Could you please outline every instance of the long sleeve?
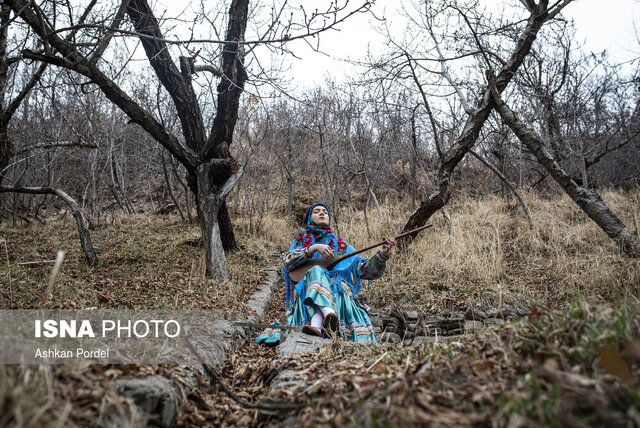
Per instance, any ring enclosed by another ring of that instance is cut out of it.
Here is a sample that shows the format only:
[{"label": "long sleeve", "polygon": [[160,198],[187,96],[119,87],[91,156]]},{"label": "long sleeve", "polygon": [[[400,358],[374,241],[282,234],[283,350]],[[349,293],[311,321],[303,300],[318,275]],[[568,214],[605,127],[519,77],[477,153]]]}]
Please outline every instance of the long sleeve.
[{"label": "long sleeve", "polygon": [[358,267],[357,273],[360,278],[366,280],[374,280],[380,278],[384,272],[386,266],[386,262],[389,257],[383,255],[380,251],[373,256],[367,260],[363,260]]},{"label": "long sleeve", "polygon": [[284,262],[288,270],[292,270],[299,266],[308,260],[302,248],[299,248],[288,251],[284,257]]}]

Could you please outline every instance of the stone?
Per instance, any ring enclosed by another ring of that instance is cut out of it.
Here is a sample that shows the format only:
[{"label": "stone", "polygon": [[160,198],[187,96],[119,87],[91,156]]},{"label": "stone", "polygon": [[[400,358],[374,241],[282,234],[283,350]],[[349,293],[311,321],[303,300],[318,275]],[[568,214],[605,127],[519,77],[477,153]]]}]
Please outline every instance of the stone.
[{"label": "stone", "polygon": [[393,325],[397,327],[397,328],[401,328],[403,323],[401,321],[394,317],[381,317],[383,324],[384,327],[388,326]]},{"label": "stone", "polygon": [[464,324],[464,330],[467,331],[475,331],[480,330],[485,328],[484,322],[480,321],[467,320]]},{"label": "stone", "polygon": [[232,340],[237,340],[241,341],[246,340],[248,336],[246,331],[244,327],[236,325],[234,325],[233,321],[223,320],[216,320],[211,322],[207,323],[207,328],[214,331],[222,336],[227,339]]},{"label": "stone", "polygon": [[254,292],[250,299],[247,303],[250,308],[254,310],[259,318],[261,318],[266,314],[272,295],[272,289],[277,284],[278,278],[278,267],[272,267],[265,270],[267,273],[267,279],[266,283],[259,286],[258,291]]},{"label": "stone", "polygon": [[439,325],[439,327],[444,330],[448,331],[456,329],[460,329],[463,328],[463,319],[450,319],[452,318],[442,321]]},{"label": "stone", "polygon": [[428,326],[441,323],[446,318],[435,316],[428,316],[424,318],[424,323]]},{"label": "stone", "polygon": [[419,319],[419,315],[418,311],[406,311],[405,314],[404,314],[407,321],[416,321]]},{"label": "stone", "polygon": [[507,318],[512,315],[512,314],[517,313],[515,308],[512,305],[507,304],[500,306],[500,307],[487,312],[487,318]]},{"label": "stone", "polygon": [[275,348],[278,355],[282,359],[297,356],[308,353],[315,352],[323,346],[333,343],[331,339],[326,339],[316,336],[308,335],[304,333],[296,331],[291,331],[281,343]]},{"label": "stone", "polygon": [[144,378],[119,378],[114,381],[115,390],[121,395],[133,399],[137,407],[141,410],[150,415],[150,419],[156,419],[162,422],[163,426],[173,426],[176,421],[178,412],[185,401],[186,395],[177,385],[168,379],[161,376],[152,376]]},{"label": "stone", "polygon": [[505,324],[505,322],[503,319],[499,318],[487,318],[489,319],[485,320],[485,323],[489,324],[500,325]]},{"label": "stone", "polygon": [[380,327],[381,329],[384,325],[384,323],[381,317],[370,317],[371,322],[373,326]]},{"label": "stone", "polygon": [[474,308],[468,308],[464,315],[464,319],[469,320],[477,320],[481,321],[486,319],[487,318],[487,314],[482,311],[479,310]]},{"label": "stone", "polygon": [[389,332],[384,332],[386,333],[382,333],[378,338],[379,343],[390,343],[397,344],[401,342],[401,338],[398,334]]},{"label": "stone", "polygon": [[385,327],[384,331],[397,334],[400,335],[402,335],[404,331],[396,326],[394,325],[389,325]]},{"label": "stone", "polygon": [[412,345],[422,345],[426,344],[427,340],[425,336],[416,336],[412,341]]}]

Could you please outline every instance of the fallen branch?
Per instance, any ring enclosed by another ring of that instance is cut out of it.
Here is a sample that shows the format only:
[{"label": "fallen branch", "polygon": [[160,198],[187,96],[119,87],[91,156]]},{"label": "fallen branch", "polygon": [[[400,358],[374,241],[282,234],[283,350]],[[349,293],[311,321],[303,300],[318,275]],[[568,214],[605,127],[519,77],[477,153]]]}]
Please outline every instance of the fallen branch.
[{"label": "fallen branch", "polygon": [[17,263],[17,265],[32,265],[39,264],[54,263],[57,261],[55,260],[41,260],[39,261],[34,261]]},{"label": "fallen branch", "polygon": [[90,266],[95,266],[98,262],[91,240],[85,215],[81,210],[77,202],[69,195],[61,189],[54,187],[42,186],[38,187],[8,186],[0,186],[0,193],[15,193],[38,194],[51,194],[59,197],[69,206],[76,221],[81,245],[87,261]]}]

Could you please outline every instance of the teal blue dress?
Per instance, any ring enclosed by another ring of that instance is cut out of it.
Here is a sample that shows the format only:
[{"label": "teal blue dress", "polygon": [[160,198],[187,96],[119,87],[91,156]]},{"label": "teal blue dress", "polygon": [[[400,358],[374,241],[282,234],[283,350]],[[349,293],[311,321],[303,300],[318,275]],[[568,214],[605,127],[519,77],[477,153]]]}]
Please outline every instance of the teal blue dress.
[{"label": "teal blue dress", "polygon": [[[303,249],[310,245],[302,247],[298,239],[294,239],[289,250],[284,257],[283,276],[287,285],[287,308],[290,312],[286,323],[291,326],[301,326],[309,322],[315,311],[315,306],[328,306],[336,310],[340,323],[339,334],[342,339],[348,341],[378,343],[369,317],[365,309],[357,300],[357,295],[361,289],[363,280],[375,280],[383,274],[387,258],[379,252],[368,260],[356,255],[342,261],[330,271],[319,266],[315,266],[309,269],[302,280],[294,284],[287,273],[308,260]],[[265,331],[256,339],[256,343],[277,344],[280,340],[281,330],[275,325]],[[341,242],[331,248],[338,248],[335,255],[339,255],[356,250],[349,245]],[[320,243],[328,242],[336,236],[324,236]],[[318,252],[311,258],[319,258]]]}]

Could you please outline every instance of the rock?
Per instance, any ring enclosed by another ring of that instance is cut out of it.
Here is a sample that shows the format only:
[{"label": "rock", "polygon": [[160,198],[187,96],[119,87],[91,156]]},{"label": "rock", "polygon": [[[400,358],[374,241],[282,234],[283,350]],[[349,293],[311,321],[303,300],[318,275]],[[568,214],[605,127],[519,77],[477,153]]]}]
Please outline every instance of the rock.
[{"label": "rock", "polygon": [[430,326],[436,324],[440,324],[443,320],[444,322],[445,318],[436,316],[427,316],[426,318],[425,316],[424,323],[428,326]]},{"label": "rock", "polygon": [[523,317],[529,315],[530,311],[527,310],[521,307],[520,307],[516,309],[516,312],[518,316]]},{"label": "rock", "polygon": [[406,330],[415,331],[418,326],[418,323],[409,323],[405,325]]},{"label": "rock", "polygon": [[406,321],[416,321],[419,319],[419,315],[418,311],[407,311],[404,313]]},{"label": "rock", "polygon": [[388,317],[382,316],[384,317],[381,317],[383,324],[384,327],[392,325],[397,327],[398,328],[402,328],[402,327],[403,322],[394,317]]},{"label": "rock", "polygon": [[162,422],[163,426],[173,426],[177,418],[177,413],[184,402],[186,398],[186,393],[181,390],[178,386],[168,379],[161,376],[152,376],[144,378],[122,378],[114,380],[114,386],[118,394],[133,399],[137,407],[150,415],[150,419],[156,419]]},{"label": "rock", "polygon": [[370,317],[371,322],[373,326],[380,327],[381,329],[384,325],[384,323],[381,317],[375,316],[377,317]]},{"label": "rock", "polygon": [[473,308],[470,308],[465,312],[464,317],[465,320],[477,320],[481,321],[486,319],[487,318],[487,314],[477,309]]},{"label": "rock", "polygon": [[401,338],[398,334],[389,332],[386,332],[381,334],[378,338],[379,342],[384,343],[392,343],[396,344],[401,342]]},{"label": "rock", "polygon": [[398,335],[402,335],[404,331],[404,330],[401,329],[394,325],[389,325],[385,327],[384,331],[391,333],[394,333]]},{"label": "rock", "polygon": [[207,324],[207,327],[212,330],[216,332],[225,338],[231,340],[237,341],[241,341],[246,340],[248,336],[246,331],[244,327],[234,325],[232,321],[224,320],[216,320]]},{"label": "rock", "polygon": [[462,329],[464,325],[463,322],[464,320],[461,318],[450,318],[444,320],[440,322],[439,326],[441,329],[449,331],[450,330],[458,329]]},{"label": "rock", "polygon": [[505,304],[496,309],[490,310],[492,311],[487,312],[487,318],[507,318],[513,314],[517,313],[515,308],[511,305],[507,304]]},{"label": "rock", "polygon": [[382,328],[377,326],[374,326],[373,330],[375,334],[378,334],[382,332]]},{"label": "rock", "polygon": [[464,324],[464,330],[467,331],[475,331],[479,330],[484,329],[485,325],[482,321],[478,321],[466,320]]},{"label": "rock", "polygon": [[315,336],[308,335],[297,331],[291,331],[281,343],[276,347],[276,351],[280,359],[282,359],[317,351],[321,347],[332,343],[332,339],[326,339]]},{"label": "rock", "polygon": [[445,331],[439,328],[435,327],[431,327],[431,328],[426,327],[422,330],[415,333],[418,335],[434,336],[436,335],[441,336],[446,333],[445,332]]},{"label": "rock", "polygon": [[405,330],[403,336],[404,339],[412,339],[417,334],[413,331],[409,330]]},{"label": "rock", "polygon": [[261,318],[265,315],[268,309],[268,306],[271,300],[272,293],[272,289],[276,284],[278,280],[278,269],[274,267],[266,269],[267,275],[267,280],[265,284],[260,285],[258,291],[254,292],[247,304],[251,308],[255,311],[258,317]]},{"label": "rock", "polygon": [[505,324],[505,321],[503,319],[499,318],[487,318],[489,319],[485,320],[485,323],[490,324],[500,325]]}]

